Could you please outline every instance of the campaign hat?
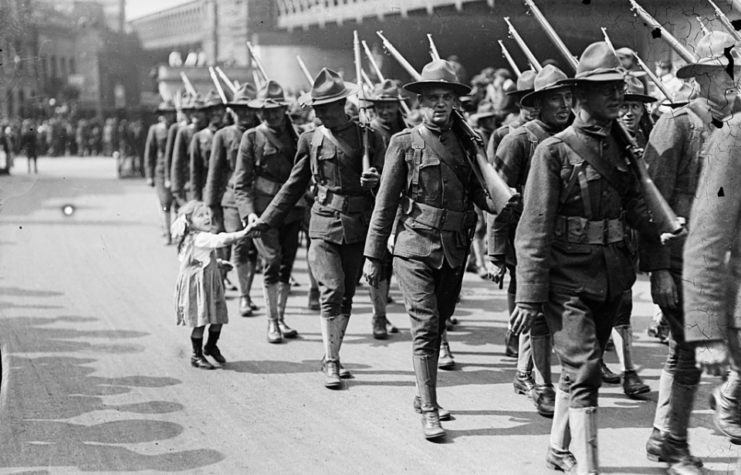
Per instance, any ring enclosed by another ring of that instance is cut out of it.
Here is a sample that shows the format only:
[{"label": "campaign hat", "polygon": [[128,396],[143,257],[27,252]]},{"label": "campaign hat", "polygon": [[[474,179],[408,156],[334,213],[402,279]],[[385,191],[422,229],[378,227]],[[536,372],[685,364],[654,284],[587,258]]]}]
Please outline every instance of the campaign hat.
[{"label": "campaign hat", "polygon": [[655,102],[658,100],[651,96],[645,94],[645,89],[643,83],[634,76],[630,74],[628,74],[625,79],[625,86],[624,101],[629,102],[635,102],[650,103]]},{"label": "campaign hat", "polygon": [[162,102],[161,102],[155,110],[156,113],[176,112],[177,108],[172,100],[166,100]]},{"label": "campaign hat", "polygon": [[190,94],[184,97],[181,106],[181,110],[190,111],[197,110],[202,108],[204,102],[203,97],[200,93],[196,93],[195,96]]},{"label": "campaign hat", "polygon": [[231,106],[254,107],[249,103],[256,98],[257,92],[254,86],[250,83],[244,83],[236,90],[231,100],[227,101],[227,106]]},{"label": "campaign hat", "polygon": [[533,85],[533,91],[522,97],[520,102],[523,106],[530,107],[534,107],[534,100],[546,93],[553,90],[571,86],[572,84],[568,83],[569,79],[560,69],[552,65],[548,65],[541,70],[535,77]]},{"label": "campaign hat", "polygon": [[286,100],[284,91],[280,84],[273,80],[268,80],[260,89],[257,93],[257,97],[250,101],[250,107],[258,109],[268,109],[282,107],[290,105],[288,101]]},{"label": "campaign hat", "polygon": [[402,100],[399,88],[396,82],[389,79],[387,79],[376,85],[371,96],[367,98],[368,101],[373,102],[401,102]]},{"label": "campaign hat", "polygon": [[440,86],[452,89],[454,93],[460,96],[466,95],[471,91],[471,87],[464,84],[460,83],[454,67],[449,61],[443,60],[436,60],[427,64],[423,69],[419,80],[409,83],[402,87],[406,90],[420,95],[424,88],[432,86]]},{"label": "campaign hat", "polygon": [[623,81],[625,77],[625,72],[619,58],[608,44],[602,41],[590,44],[584,51],[579,59],[576,73],[573,79],[569,80],[570,83],[577,85],[587,82]]},{"label": "campaign hat", "polygon": [[217,92],[212,89],[208,93],[200,105],[195,108],[199,110],[207,109],[215,107],[223,106],[224,104],[221,98]]},{"label": "campaign hat", "polygon": [[741,65],[741,60],[738,49],[735,48],[735,40],[730,34],[718,31],[713,31],[701,38],[696,45],[695,52],[698,57],[696,62],[686,65],[678,69],[676,74],[677,78],[686,79],[707,73],[719,69],[724,69],[728,66],[730,61],[726,55],[726,50],[730,49],[730,53],[734,59]]},{"label": "campaign hat", "polygon": [[344,81],[338,73],[328,68],[323,68],[316,77],[310,91],[303,94],[299,99],[300,104],[306,106],[306,105],[313,106],[331,103],[339,100],[344,99],[357,93],[358,87],[356,84]]},{"label": "campaign hat", "polygon": [[536,72],[532,70],[525,70],[520,76],[517,80],[516,89],[504,93],[511,96],[522,97],[534,91],[534,81],[536,76]]}]

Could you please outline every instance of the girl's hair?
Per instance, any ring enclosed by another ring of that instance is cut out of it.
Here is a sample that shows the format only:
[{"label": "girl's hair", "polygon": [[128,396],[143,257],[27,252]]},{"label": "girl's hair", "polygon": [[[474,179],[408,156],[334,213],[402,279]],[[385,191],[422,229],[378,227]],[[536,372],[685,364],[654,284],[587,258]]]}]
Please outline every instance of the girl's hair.
[{"label": "girl's hair", "polygon": [[177,245],[178,252],[180,252],[186,237],[190,234],[191,222],[192,215],[203,206],[206,206],[204,202],[196,200],[191,200],[179,209],[178,218],[173,223],[171,227],[171,234]]}]

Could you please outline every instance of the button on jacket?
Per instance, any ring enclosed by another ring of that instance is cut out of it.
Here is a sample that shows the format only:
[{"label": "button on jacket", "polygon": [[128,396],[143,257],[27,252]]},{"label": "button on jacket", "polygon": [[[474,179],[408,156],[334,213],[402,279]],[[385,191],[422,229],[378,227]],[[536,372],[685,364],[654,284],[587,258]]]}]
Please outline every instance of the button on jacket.
[{"label": "button on jacket", "polygon": [[[473,203],[485,210],[495,212],[487,201],[483,189],[475,177],[459,140],[450,129],[445,130],[423,123],[415,128],[426,127],[442,144],[463,176],[467,177],[465,182],[426,144],[416,158],[413,143],[412,129],[408,129],[393,136],[386,154],[385,166],[365,249],[365,256],[381,260],[386,250],[387,239],[391,232],[402,195],[416,202],[437,208],[459,212],[473,212]],[[475,217],[468,227],[455,231],[446,231],[428,226],[405,216],[408,212],[402,211],[402,222],[398,227],[394,251],[395,256],[416,259],[435,269],[441,269],[446,260],[453,269],[463,264],[469,250],[471,229],[475,224]]]},{"label": "button on jacket", "polygon": [[[234,172],[235,198],[242,220],[246,220],[250,214],[261,215],[269,205],[276,194],[256,189],[255,182],[259,177],[281,185],[289,179],[293,166],[293,161],[296,156],[296,132],[289,130],[290,124],[280,130],[270,129],[264,124],[258,127],[250,129],[242,136],[239,146]],[[286,221],[294,221],[303,217],[303,208],[296,208],[295,212],[290,212]],[[278,144],[273,144],[263,132],[267,129],[275,138]]]},{"label": "button on jacket", "polygon": [[[319,239],[338,244],[351,244],[365,241],[372,210],[372,196],[370,191],[361,187],[360,178],[362,171],[362,141],[361,128],[352,121],[331,131],[334,136],[342,141],[354,152],[354,156],[348,156],[325,137],[316,151],[316,158],[312,157],[312,141],[316,131],[305,132],[300,136],[294,165],[289,178],[261,217],[262,221],[274,227],[282,223],[305,192],[312,178],[320,185],[327,188],[330,192],[348,197],[367,197],[369,204],[367,209],[361,212],[347,213],[334,210],[323,205],[316,201],[312,207],[309,234],[310,239]],[[382,172],[384,165],[384,154],[383,139],[379,133],[371,129],[369,136],[371,166]]]},{"label": "button on jacket", "polygon": [[[712,123],[712,117],[706,102],[696,99],[686,106],[662,115],[655,125],[649,139],[644,155],[651,178],[676,215],[690,221],[691,206],[697,189],[704,161],[703,147],[708,137],[717,129]],[[641,242],[641,268],[646,271],[651,271],[674,268],[681,268],[684,239],[680,239],[665,246]]]},{"label": "button on jacket", "polygon": [[[540,303],[548,301],[550,291],[573,294],[599,302],[615,300],[635,282],[635,274],[632,258],[633,252],[625,241],[605,245],[569,242],[555,238],[556,216],[579,217],[595,221],[625,218],[634,229],[656,235],[655,229],[649,218],[634,175],[629,171],[616,142],[606,129],[583,123],[578,116],[574,124],[561,133],[542,142],[533,157],[524,193],[524,211],[517,228],[515,246],[517,261],[517,302]],[[592,152],[593,156],[615,172],[621,189],[617,190],[598,172],[558,137],[570,130]],[[586,183],[588,207],[584,203],[580,181]],[[568,184],[579,168],[581,169],[574,185],[567,189]]]}]

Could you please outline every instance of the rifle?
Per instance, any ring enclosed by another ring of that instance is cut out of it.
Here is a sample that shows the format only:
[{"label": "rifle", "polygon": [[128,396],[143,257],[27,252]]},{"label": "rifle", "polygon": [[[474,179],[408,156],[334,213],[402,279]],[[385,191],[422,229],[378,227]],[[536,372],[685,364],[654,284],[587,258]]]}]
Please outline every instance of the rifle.
[{"label": "rifle", "polygon": [[223,104],[227,104],[228,100],[218,78],[215,71],[213,67],[209,67],[208,69],[212,80],[220,97],[222,100]]},{"label": "rifle", "polygon": [[648,27],[655,31],[658,30],[660,35],[685,62],[690,63],[697,63],[698,58],[695,54],[691,52],[685,47],[654,18],[634,0],[630,0],[635,15],[641,17]]},{"label": "rifle", "polygon": [[368,88],[372,90],[374,86],[374,84],[373,83],[364,70],[361,69],[361,73],[363,81],[363,84]]},{"label": "rifle", "polygon": [[220,67],[219,68],[218,66],[214,68],[217,73],[221,79],[230,89],[233,94],[237,92],[238,86],[231,82],[227,76]]},{"label": "rifle", "polygon": [[542,66],[529,48],[524,41],[510,21],[508,17],[504,17],[504,20],[507,24],[509,28],[509,32],[511,36],[522,50],[531,66],[535,71],[536,73],[542,71]]},{"label": "rifle", "polygon": [[[514,194],[509,187],[488,162],[484,148],[483,140],[475,132],[457,109],[453,109],[452,116],[453,124],[465,139],[463,144],[466,151],[466,156],[475,176],[481,185],[487,197],[491,199],[497,212],[501,212],[509,202],[519,196]],[[412,77],[416,81],[420,80],[421,76],[384,36],[381,31],[376,33],[382,40],[385,47],[397,61]]]},{"label": "rifle", "polygon": [[[658,230],[662,234],[666,233],[677,234],[684,230],[678,218],[659,191],[648,173],[646,165],[642,157],[643,152],[620,120],[615,120],[612,129],[619,145],[623,147],[628,164],[639,182],[646,205]],[[557,34],[547,22],[541,24],[551,38],[558,38]],[[567,49],[562,52],[566,57],[574,58]],[[559,43],[566,47],[559,39]]]},{"label": "rifle", "polygon": [[649,78],[668,100],[673,104],[674,104],[673,98],[660,80],[650,69],[635,52],[633,54],[639,66],[646,74]]},{"label": "rifle", "polygon": [[710,32],[705,25],[701,17],[697,16],[696,18],[699,24],[704,35],[708,35],[711,33]]},{"label": "rifle", "polygon": [[181,70],[180,75],[186,89],[187,93],[194,97],[197,95],[197,92],[188,78],[186,74],[182,71]]},{"label": "rifle", "polygon": [[255,52],[251,42],[248,41],[247,44],[250,54],[265,82],[269,81],[269,77],[259,57]]},{"label": "rifle", "polygon": [[516,63],[503,43],[502,40],[497,40],[501,48],[503,56],[508,62],[510,66],[514,71],[518,78],[522,75],[522,74]]},{"label": "rifle", "polygon": [[430,48],[430,54],[432,58],[433,62],[441,59],[440,55],[437,49],[431,34],[427,34],[428,39]]},{"label": "rifle", "polygon": [[729,19],[712,0],[708,0],[714,9],[716,18],[720,21],[723,26],[734,38],[737,43],[741,41],[741,36],[731,23]]},{"label": "rifle", "polygon": [[353,42],[354,59],[356,74],[356,79],[358,83],[359,91],[358,112],[359,110],[359,122],[362,132],[362,142],[363,146],[362,167],[364,173],[371,168],[370,162],[369,143],[369,129],[370,125],[365,107],[367,105],[366,96],[363,86],[363,79],[359,38],[356,30],[354,31]]},{"label": "rifle", "polygon": [[575,72],[578,65],[578,60],[571,54],[566,46],[560,38],[542,13],[532,0],[525,0],[525,4],[530,8],[530,11],[538,22],[543,28],[548,36],[564,57]]},{"label": "rifle", "polygon": [[314,81],[305,64],[302,59],[298,54],[296,57],[300,67],[311,87],[312,86],[313,86]]},{"label": "rifle", "polygon": [[[383,82],[385,79],[367,44],[363,39],[361,43],[363,47],[370,64],[374,71],[379,81]],[[400,100],[400,105],[406,116],[408,116],[411,112],[408,106],[404,100]]]}]

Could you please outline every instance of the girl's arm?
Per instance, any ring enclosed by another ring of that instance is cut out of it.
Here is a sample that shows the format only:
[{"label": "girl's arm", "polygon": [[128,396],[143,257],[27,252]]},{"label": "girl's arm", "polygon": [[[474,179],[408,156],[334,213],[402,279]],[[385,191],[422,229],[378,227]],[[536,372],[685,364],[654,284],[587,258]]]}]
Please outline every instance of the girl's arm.
[{"label": "girl's arm", "polygon": [[246,229],[244,229],[239,231],[230,233],[218,233],[218,234],[207,232],[199,232],[195,237],[194,245],[197,247],[214,249],[228,246],[242,239],[246,236]]}]

